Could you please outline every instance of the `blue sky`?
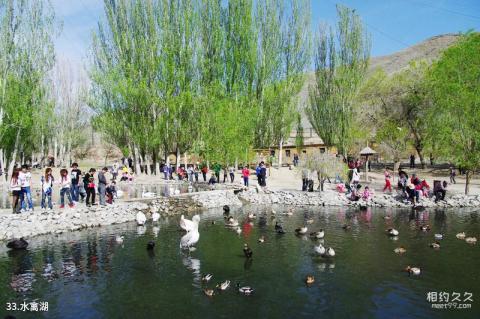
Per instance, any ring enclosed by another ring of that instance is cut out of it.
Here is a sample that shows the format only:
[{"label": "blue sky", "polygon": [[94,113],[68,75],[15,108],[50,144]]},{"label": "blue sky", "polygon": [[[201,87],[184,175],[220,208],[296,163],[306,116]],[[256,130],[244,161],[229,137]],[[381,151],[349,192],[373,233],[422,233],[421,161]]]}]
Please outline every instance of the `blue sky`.
[{"label": "blue sky", "polygon": [[[372,38],[372,56],[386,55],[395,52],[439,34],[462,32],[472,29],[480,31],[480,0],[342,0],[340,3],[356,9],[366,24]],[[81,63],[87,53],[90,42],[92,30],[96,28],[97,22],[103,15],[103,0],[51,0],[58,18],[63,21],[63,30],[56,42],[57,54],[75,63]],[[336,18],[335,4],[340,2],[333,0],[311,0],[312,20],[315,29],[322,20],[328,23],[334,23]]]}]

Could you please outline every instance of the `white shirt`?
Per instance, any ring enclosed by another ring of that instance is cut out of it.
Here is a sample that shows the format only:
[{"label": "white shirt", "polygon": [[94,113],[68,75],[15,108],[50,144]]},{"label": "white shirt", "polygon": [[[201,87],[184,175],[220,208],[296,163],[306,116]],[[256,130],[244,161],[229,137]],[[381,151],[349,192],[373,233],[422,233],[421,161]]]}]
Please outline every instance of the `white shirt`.
[{"label": "white shirt", "polygon": [[30,187],[31,185],[31,173],[29,172],[25,172],[27,173],[20,172],[19,175],[18,179],[21,185],[21,187]]}]

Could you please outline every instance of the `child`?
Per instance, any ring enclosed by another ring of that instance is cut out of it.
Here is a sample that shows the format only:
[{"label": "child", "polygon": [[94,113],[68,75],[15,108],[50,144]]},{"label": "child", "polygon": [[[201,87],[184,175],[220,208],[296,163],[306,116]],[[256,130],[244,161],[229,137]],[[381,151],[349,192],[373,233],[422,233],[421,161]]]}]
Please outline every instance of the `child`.
[{"label": "child", "polygon": [[78,169],[78,163],[74,163],[71,165],[72,169],[70,173],[71,177],[71,194],[73,201],[78,202],[79,200],[79,185],[81,173],[81,170]]},{"label": "child", "polygon": [[[96,171],[94,168],[91,168],[87,174],[85,174],[84,179],[83,179],[87,195],[86,198],[86,206],[89,207],[93,205],[95,205],[95,190],[94,175]],[[90,200],[91,197],[91,202]]]},{"label": "child", "polygon": [[20,213],[20,208],[19,201],[21,194],[21,183],[18,177],[19,177],[19,172],[18,170],[14,170],[11,177],[10,184],[10,188],[12,192],[12,210],[14,214],[19,213]]},{"label": "child", "polygon": [[25,197],[26,197],[28,204],[28,211],[33,211],[33,204],[31,194],[31,175],[30,170],[28,165],[22,165],[21,173],[20,171],[19,173],[18,180],[20,181],[21,187],[21,192],[20,196],[21,202],[21,211],[26,210]]},{"label": "child", "polygon": [[41,185],[42,193],[41,208],[46,210],[47,206],[46,200],[47,201],[48,199],[48,207],[51,211],[53,209],[52,200],[53,185],[54,179],[52,175],[52,169],[48,167],[45,171],[45,176],[44,174],[41,178]]},{"label": "child", "polygon": [[384,176],[385,174],[385,185],[383,191],[384,192],[388,189],[391,193],[392,191],[391,183],[390,181],[391,175],[388,169],[385,169]]},{"label": "child", "polygon": [[112,180],[111,184],[106,188],[106,194],[107,200],[105,201],[109,204],[113,204],[114,200],[117,196],[116,191],[116,184],[115,180]]},{"label": "child", "polygon": [[362,194],[362,198],[367,201],[371,199],[373,196],[373,192],[371,191],[370,190],[368,186],[365,186],[364,190]]},{"label": "child", "polygon": [[247,187],[249,186],[249,179],[250,171],[248,167],[249,166],[244,166],[242,170],[242,175],[244,182],[244,186]]},{"label": "child", "polygon": [[74,207],[74,205],[72,199],[70,190],[71,184],[70,178],[69,178],[67,169],[61,169],[60,172],[60,187],[61,187],[60,191],[61,203],[60,207],[61,209],[65,207],[64,205],[65,203],[65,195],[66,193],[69,202],[69,206],[70,208]]}]

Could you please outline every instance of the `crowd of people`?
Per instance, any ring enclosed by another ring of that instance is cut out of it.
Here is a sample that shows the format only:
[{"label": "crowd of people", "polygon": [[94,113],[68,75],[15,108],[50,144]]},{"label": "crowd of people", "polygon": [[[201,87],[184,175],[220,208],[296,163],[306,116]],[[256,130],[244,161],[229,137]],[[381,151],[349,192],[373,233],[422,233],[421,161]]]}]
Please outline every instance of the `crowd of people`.
[{"label": "crowd of people", "polygon": [[[84,202],[89,207],[97,204],[95,200],[97,194],[99,194],[99,204],[102,206],[113,203],[117,193],[116,183],[116,179],[118,175],[118,167],[113,166],[111,171],[106,166],[97,173],[95,168],[91,168],[83,175],[77,163],[72,163],[70,172],[65,168],[61,168],[58,180],[54,177],[52,168],[47,167],[40,178],[41,200],[41,209],[53,209],[52,196],[55,188],[58,188],[60,199],[60,209],[64,208],[67,200],[69,207],[74,207],[80,202]],[[26,165],[22,165],[22,167],[14,169],[10,181],[10,187],[12,194],[12,209],[13,213],[19,213],[34,210],[32,195],[32,177],[30,166]],[[124,172],[122,168],[122,179],[124,175],[128,176],[130,172]],[[112,177],[109,181],[107,177],[109,170]]]}]

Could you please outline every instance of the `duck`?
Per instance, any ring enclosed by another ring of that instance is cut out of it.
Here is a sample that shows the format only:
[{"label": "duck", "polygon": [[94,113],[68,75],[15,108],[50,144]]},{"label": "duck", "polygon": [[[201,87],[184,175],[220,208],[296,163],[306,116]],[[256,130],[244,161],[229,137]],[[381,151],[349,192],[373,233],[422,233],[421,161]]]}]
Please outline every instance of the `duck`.
[{"label": "duck", "polygon": [[246,242],[244,245],[243,251],[246,258],[248,259],[252,258],[253,254],[253,252]]},{"label": "duck", "polygon": [[458,239],[464,240],[466,236],[465,232],[460,232],[462,233],[457,233],[456,236],[457,240]]},{"label": "duck", "polygon": [[7,246],[7,248],[14,250],[19,250],[26,249],[29,244],[23,237],[22,238],[9,241],[6,246]]},{"label": "duck", "polygon": [[239,236],[242,232],[242,229],[239,227],[236,228],[236,232]]},{"label": "duck", "polygon": [[318,246],[314,246],[314,252],[322,256],[325,255],[326,251],[325,247],[323,245],[319,244]]},{"label": "duck", "polygon": [[278,222],[277,220],[274,227],[275,229],[276,230],[283,229],[283,228]]},{"label": "duck", "polygon": [[214,294],[214,290],[212,289],[205,289],[203,290],[205,294],[206,295],[209,297],[212,297]]},{"label": "duck", "polygon": [[255,290],[251,287],[250,286],[246,286],[240,287],[240,285],[241,284],[237,283],[237,288],[239,292],[244,294],[245,295],[249,295],[253,293],[254,291]]},{"label": "duck", "polygon": [[406,253],[406,249],[402,246],[396,248],[395,247],[394,252],[398,254],[402,254]]},{"label": "duck", "polygon": [[264,243],[265,241],[265,237],[263,236],[261,236],[258,240],[259,243]]},{"label": "duck", "polygon": [[216,288],[220,290],[224,291],[230,286],[230,282],[229,280],[225,280],[225,281],[221,283],[216,285]]},{"label": "duck", "polygon": [[420,275],[421,271],[422,270],[418,267],[414,267],[408,266],[403,270],[409,273],[409,275]]},{"label": "duck", "polygon": [[280,228],[276,230],[277,235],[278,234],[282,234],[281,235],[285,234],[285,230],[284,232],[283,228]]},{"label": "duck", "polygon": [[325,234],[324,235],[324,230],[322,229],[320,229],[320,231],[310,233],[310,237],[317,239],[323,239]]},{"label": "duck", "polygon": [[430,244],[430,247],[436,249],[440,249],[440,244],[437,240],[436,242]]},{"label": "duck", "polygon": [[144,225],[147,219],[146,218],[145,214],[143,212],[139,211],[136,216],[137,225],[142,226]]},{"label": "duck", "polygon": [[308,285],[310,285],[314,283],[315,281],[315,279],[313,275],[307,275],[305,279],[305,283]]},{"label": "duck", "polygon": [[210,274],[206,274],[200,279],[204,282],[209,282],[213,277],[213,275],[209,273]]},{"label": "duck", "polygon": [[223,208],[223,214],[227,216],[229,215],[230,211],[230,207],[228,205],[224,205]]},{"label": "duck", "polygon": [[393,228],[390,228],[386,230],[387,234],[390,236],[398,236],[399,234],[398,230],[397,230]]},{"label": "duck", "polygon": [[160,218],[160,214],[157,212],[153,212],[152,215],[152,221],[154,222],[158,222],[158,221]]},{"label": "duck", "polygon": [[428,225],[422,225],[421,227],[420,225],[420,230],[425,232],[430,231],[430,226]]},{"label": "duck", "polygon": [[307,233],[308,229],[306,226],[305,226],[295,229],[295,233],[298,235],[303,235]]},{"label": "duck", "polygon": [[312,218],[306,220],[306,224],[313,224],[314,223],[314,219]]},{"label": "duck", "polygon": [[472,244],[476,244],[477,240],[477,238],[475,237],[466,237],[465,240],[466,243]]},{"label": "duck", "polygon": [[342,226],[342,230],[343,229],[346,231],[351,229],[351,226],[347,224],[345,224]]},{"label": "duck", "polygon": [[117,235],[115,238],[115,241],[120,244],[123,243],[124,239],[124,236]]},{"label": "duck", "polygon": [[147,244],[147,250],[153,250],[155,246],[155,242],[153,241],[149,241]]},{"label": "duck", "polygon": [[443,234],[435,234],[434,237],[436,240],[442,240],[443,238]]},{"label": "duck", "polygon": [[151,198],[156,197],[156,193],[152,192],[147,192],[144,186],[142,189],[142,195],[141,193],[142,198]]},{"label": "duck", "polygon": [[324,257],[334,257],[336,254],[333,248],[332,247],[328,247],[325,252]]},{"label": "duck", "polygon": [[237,227],[239,225],[238,221],[231,216],[227,219],[227,220],[225,224],[225,226],[230,227]]},{"label": "duck", "polygon": [[256,214],[252,213],[249,213],[248,215],[248,219],[255,219],[257,217]]},{"label": "duck", "polygon": [[276,211],[273,209],[272,208],[271,213],[272,215],[276,215]]}]

